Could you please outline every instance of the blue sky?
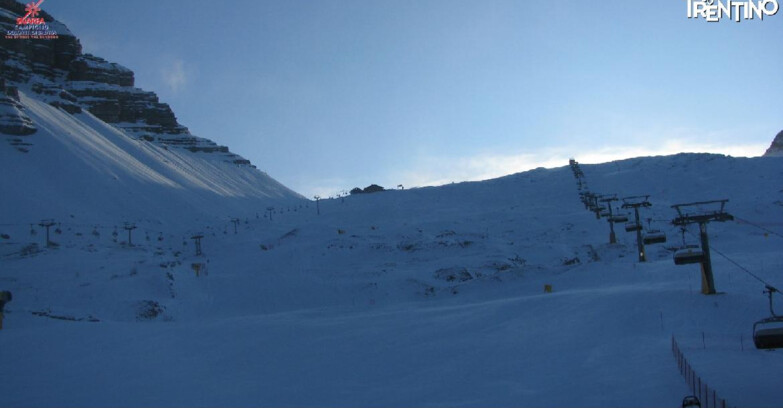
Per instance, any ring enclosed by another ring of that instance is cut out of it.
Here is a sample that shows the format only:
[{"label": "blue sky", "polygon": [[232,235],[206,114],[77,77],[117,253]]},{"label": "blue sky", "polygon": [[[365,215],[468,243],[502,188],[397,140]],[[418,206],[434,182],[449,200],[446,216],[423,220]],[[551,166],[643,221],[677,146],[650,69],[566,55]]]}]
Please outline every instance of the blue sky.
[{"label": "blue sky", "polygon": [[176,0],[154,1],[45,0],[41,7],[63,22],[82,40],[84,50],[134,69],[138,87],[157,92],[193,134],[227,145],[278,180],[306,196],[331,194],[375,183],[388,187],[410,187],[490,178],[534,168],[566,165],[569,156],[586,163],[643,155],[667,154],[682,151],[705,151],[748,156],[761,155],[783,126],[781,67],[783,63],[783,12],[762,20],[712,23],[687,19],[686,0],[639,1],[619,0],[594,1],[330,0],[231,1]]}]

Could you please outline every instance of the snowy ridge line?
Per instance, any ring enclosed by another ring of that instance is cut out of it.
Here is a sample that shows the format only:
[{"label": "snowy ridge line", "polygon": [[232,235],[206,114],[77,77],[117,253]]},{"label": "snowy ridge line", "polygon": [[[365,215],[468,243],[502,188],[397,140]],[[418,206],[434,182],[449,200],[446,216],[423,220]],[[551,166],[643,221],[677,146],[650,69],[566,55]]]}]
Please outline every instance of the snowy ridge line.
[{"label": "snowy ridge line", "polygon": [[698,397],[702,404],[701,407],[708,408],[727,408],[729,406],[726,400],[719,397],[716,390],[709,387],[707,383],[702,381],[701,377],[699,377],[693,369],[682,351],[675,337],[672,334],[672,350],[680,372],[685,378],[686,382],[693,392],[693,395]]}]

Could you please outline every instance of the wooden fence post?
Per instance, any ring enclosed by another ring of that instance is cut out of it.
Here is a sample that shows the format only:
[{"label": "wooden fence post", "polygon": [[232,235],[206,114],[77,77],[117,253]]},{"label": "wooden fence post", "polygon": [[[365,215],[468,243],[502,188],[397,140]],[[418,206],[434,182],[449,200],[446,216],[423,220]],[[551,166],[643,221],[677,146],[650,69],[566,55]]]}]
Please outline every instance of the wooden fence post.
[{"label": "wooden fence post", "polygon": [[705,404],[706,408],[709,408],[709,388],[706,383],[705,386]]}]

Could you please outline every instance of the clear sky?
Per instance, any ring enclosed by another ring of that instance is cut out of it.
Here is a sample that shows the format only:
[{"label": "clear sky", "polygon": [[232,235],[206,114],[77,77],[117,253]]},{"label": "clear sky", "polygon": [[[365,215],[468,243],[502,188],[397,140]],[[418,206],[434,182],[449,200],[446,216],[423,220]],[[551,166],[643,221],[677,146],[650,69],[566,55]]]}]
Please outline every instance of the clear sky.
[{"label": "clear sky", "polygon": [[224,1],[182,0],[45,0],[41,7],[63,22],[82,40],[84,50],[135,70],[137,86],[157,93],[193,133],[230,147],[278,180],[306,196],[327,195],[371,184],[411,187],[490,178],[534,168],[566,165],[569,156],[586,163],[629,157],[691,151],[760,156],[783,126],[783,10],[763,20],[712,23],[687,19],[686,0],[523,1],[489,0],[246,0]]}]

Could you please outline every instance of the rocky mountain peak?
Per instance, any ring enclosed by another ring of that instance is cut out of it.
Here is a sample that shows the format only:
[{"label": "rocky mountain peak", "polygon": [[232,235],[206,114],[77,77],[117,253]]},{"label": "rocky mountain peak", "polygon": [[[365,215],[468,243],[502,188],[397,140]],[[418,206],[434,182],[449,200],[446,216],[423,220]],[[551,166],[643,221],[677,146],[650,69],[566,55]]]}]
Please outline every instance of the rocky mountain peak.
[{"label": "rocky mountain peak", "polygon": [[777,134],[768,150],[765,152],[764,157],[783,157],[783,130]]},{"label": "rocky mountain peak", "polygon": [[25,16],[25,5],[12,0],[0,0],[0,28],[4,35],[0,37],[0,77],[3,81],[0,91],[0,132],[17,136],[34,137],[35,126],[24,113],[24,108],[14,96],[18,89],[35,98],[42,100],[71,114],[76,114],[86,110],[105,122],[125,131],[130,137],[165,146],[185,148],[191,151],[226,154],[226,160],[239,165],[250,165],[249,161],[229,152],[227,147],[218,145],[210,140],[192,135],[187,128],[181,125],[169,105],[161,102],[156,94],[135,87],[134,72],[127,68],[94,55],[83,53],[80,42],[66,26],[42,10],[39,17],[43,18],[48,28],[58,34],[56,39],[29,39],[9,38],[5,34],[19,29],[16,19]]}]

